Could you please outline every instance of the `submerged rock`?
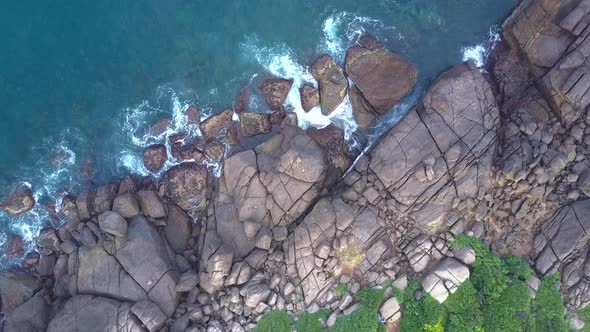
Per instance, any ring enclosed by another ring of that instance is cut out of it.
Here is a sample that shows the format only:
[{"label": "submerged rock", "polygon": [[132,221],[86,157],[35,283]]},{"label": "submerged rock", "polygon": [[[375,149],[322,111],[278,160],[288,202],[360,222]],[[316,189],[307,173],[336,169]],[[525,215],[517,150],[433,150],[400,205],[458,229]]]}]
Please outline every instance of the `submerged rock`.
[{"label": "submerged rock", "polygon": [[32,191],[30,187],[25,184],[21,184],[8,195],[0,204],[0,208],[5,212],[12,216],[19,216],[29,211],[34,207],[35,203],[35,199]]}]

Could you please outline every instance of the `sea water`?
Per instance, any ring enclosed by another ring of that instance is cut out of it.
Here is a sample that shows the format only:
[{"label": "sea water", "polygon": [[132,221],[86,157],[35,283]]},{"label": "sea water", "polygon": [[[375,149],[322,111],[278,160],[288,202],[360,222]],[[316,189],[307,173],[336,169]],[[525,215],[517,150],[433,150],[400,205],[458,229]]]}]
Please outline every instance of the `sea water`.
[{"label": "sea water", "polygon": [[[472,60],[480,67],[499,37],[499,25],[516,4],[517,0],[295,0],[205,1],[201,0],[87,1],[43,1],[23,0],[0,2],[0,196],[7,194],[16,183],[30,182],[38,203],[32,211],[19,218],[11,218],[0,212],[0,268],[18,262],[5,254],[7,239],[15,235],[23,237],[29,250],[34,248],[33,241],[41,227],[56,226],[59,221],[52,218],[66,193],[76,194],[84,188],[104,183],[130,172],[153,176],[142,164],[142,149],[150,144],[166,142],[170,133],[197,129],[187,126],[184,111],[190,103],[198,106],[204,118],[232,105],[241,87],[271,74],[291,78],[295,81],[286,102],[298,116],[300,127],[323,126],[333,123],[344,128],[348,137],[357,129],[347,98],[328,118],[317,108],[306,113],[301,109],[298,87],[304,83],[314,83],[308,68],[317,56],[328,53],[343,65],[346,49],[365,33],[373,34],[389,48],[405,56],[419,67],[418,85],[409,96],[375,124],[368,134],[371,141],[399,121],[438,74],[460,61]],[[150,134],[149,127],[161,118],[171,119],[171,124],[165,132],[158,135]],[[262,112],[269,110],[255,93],[249,100],[250,109]],[[174,160],[168,160],[166,167],[173,166]]]}]

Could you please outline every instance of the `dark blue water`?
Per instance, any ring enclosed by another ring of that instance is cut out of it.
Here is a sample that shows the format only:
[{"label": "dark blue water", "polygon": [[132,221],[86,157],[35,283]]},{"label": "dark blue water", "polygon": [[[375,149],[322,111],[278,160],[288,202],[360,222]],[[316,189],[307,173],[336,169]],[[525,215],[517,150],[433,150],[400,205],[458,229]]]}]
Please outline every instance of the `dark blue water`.
[{"label": "dark blue water", "polygon": [[[420,68],[419,86],[414,96],[442,71],[461,60],[466,52],[483,57],[489,48],[490,27],[501,23],[517,0],[327,0],[287,0],[213,1],[192,0],[94,1],[43,1],[23,0],[0,2],[0,196],[20,181],[30,182],[40,203],[32,212],[16,220],[0,214],[0,244],[5,243],[8,235],[19,234],[29,241],[49,220],[49,214],[43,206],[57,202],[64,191],[76,192],[81,187],[104,182],[131,171],[147,175],[140,158],[143,146],[166,138],[144,137],[148,126],[158,119],[176,117],[172,126],[179,130],[184,124],[178,116],[187,104],[196,103],[207,115],[231,104],[241,86],[251,81],[256,74],[272,73],[293,76],[300,82],[308,77],[305,70],[317,55],[328,52],[341,61],[345,50],[363,32],[373,33],[391,49],[404,54]],[[0,253],[0,266],[10,259]]]}]

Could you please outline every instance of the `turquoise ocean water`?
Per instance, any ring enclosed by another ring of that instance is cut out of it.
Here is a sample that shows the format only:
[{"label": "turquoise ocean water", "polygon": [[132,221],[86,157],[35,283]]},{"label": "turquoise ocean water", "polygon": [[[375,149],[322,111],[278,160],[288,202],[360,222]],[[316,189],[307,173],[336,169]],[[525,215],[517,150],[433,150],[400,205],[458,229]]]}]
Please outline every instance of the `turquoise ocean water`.
[{"label": "turquoise ocean water", "polygon": [[[178,116],[186,105],[194,102],[202,109],[205,116],[231,105],[241,86],[270,73],[293,77],[299,83],[309,78],[306,68],[318,55],[329,53],[342,63],[346,48],[365,32],[375,35],[391,49],[407,57],[420,68],[419,84],[412,96],[389,117],[381,120],[379,126],[390,127],[438,74],[450,66],[467,58],[483,61],[497,35],[497,27],[516,4],[516,0],[280,0],[218,1],[187,0],[97,1],[43,1],[24,0],[0,2],[0,197],[22,180],[31,184],[39,203],[33,211],[15,220],[0,213],[0,267],[17,261],[4,253],[6,239],[17,234],[31,243],[40,228],[50,224],[50,210],[45,207],[58,204],[65,191],[75,193],[84,187],[107,182],[115,177],[131,172],[148,174],[141,162],[141,152],[144,146],[166,138],[145,136],[148,127],[160,118],[171,118],[177,131],[184,125]],[[265,112],[264,105],[252,99],[251,107]],[[340,123],[355,128],[345,118]]]}]

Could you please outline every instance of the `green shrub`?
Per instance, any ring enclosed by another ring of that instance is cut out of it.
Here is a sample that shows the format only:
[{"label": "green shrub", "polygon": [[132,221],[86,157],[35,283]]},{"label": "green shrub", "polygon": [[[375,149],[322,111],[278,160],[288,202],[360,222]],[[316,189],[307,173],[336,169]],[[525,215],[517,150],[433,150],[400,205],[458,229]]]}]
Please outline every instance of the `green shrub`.
[{"label": "green shrub", "polygon": [[484,306],[484,330],[487,332],[521,332],[526,331],[526,327],[528,326],[530,317],[531,303],[527,285],[523,282],[519,280],[514,280],[509,283],[507,287],[500,295],[489,300],[488,304]]},{"label": "green shrub", "polygon": [[467,280],[460,286],[454,294],[450,295],[445,304],[447,308],[448,315],[447,322],[446,331],[451,332],[472,332],[482,330],[483,322],[483,314],[482,307],[479,301],[479,297],[477,291],[469,280]]},{"label": "green shrub", "polygon": [[417,332],[428,331],[427,328],[434,328],[440,324],[444,326],[445,318],[445,311],[444,306],[439,303],[428,294],[425,293],[421,300],[417,301],[414,297],[414,292],[418,287],[415,282],[411,282],[404,292],[399,291],[395,293],[403,309],[403,314],[399,332]]},{"label": "green shrub", "polygon": [[512,276],[525,281],[533,276],[533,272],[531,268],[527,262],[521,257],[510,255],[504,258],[504,262],[508,270],[508,273]]},{"label": "green shrub", "polygon": [[590,304],[583,309],[578,310],[578,312],[577,312],[580,319],[586,323],[585,327],[579,332],[590,332]]},{"label": "green shrub", "polygon": [[322,309],[317,312],[313,313],[304,312],[298,315],[297,319],[294,323],[295,329],[299,332],[321,332],[323,328],[322,324],[320,320],[331,314],[330,310],[326,309]]},{"label": "green shrub", "polygon": [[366,288],[357,293],[356,299],[362,302],[363,306],[349,315],[340,317],[332,327],[328,328],[327,332],[347,332],[354,331],[379,332],[383,331],[383,325],[379,318],[378,311],[380,306],[383,301],[384,289],[376,288]]},{"label": "green shrub", "polygon": [[342,297],[348,290],[348,284],[342,283],[338,285],[335,290],[336,294],[338,297]]},{"label": "green shrub", "polygon": [[255,332],[291,332],[292,319],[285,310],[276,310],[268,313],[263,316],[258,322],[256,326],[252,331]]},{"label": "green shrub", "polygon": [[538,290],[535,298],[533,302],[533,306],[532,311],[533,315],[531,325],[531,331],[536,332],[567,332],[569,329],[565,316],[566,312],[558,285],[559,277],[558,273],[543,279]]}]

